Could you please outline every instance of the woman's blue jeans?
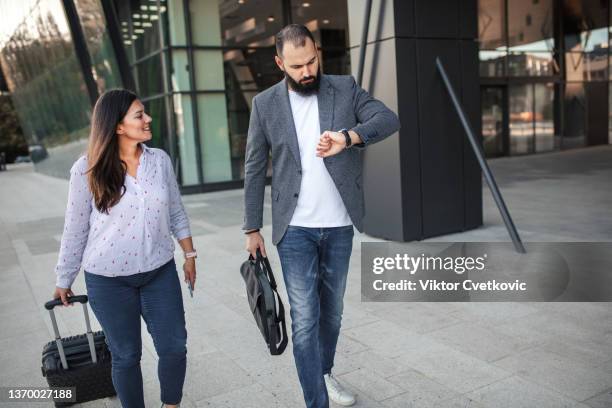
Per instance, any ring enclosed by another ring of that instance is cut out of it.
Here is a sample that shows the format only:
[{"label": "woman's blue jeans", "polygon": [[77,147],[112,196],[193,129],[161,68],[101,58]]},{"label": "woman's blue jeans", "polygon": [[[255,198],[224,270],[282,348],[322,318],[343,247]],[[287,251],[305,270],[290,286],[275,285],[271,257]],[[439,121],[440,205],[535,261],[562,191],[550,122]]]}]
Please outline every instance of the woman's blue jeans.
[{"label": "woman's blue jeans", "polygon": [[331,372],[333,364],[341,324],[344,296],[354,233],[352,225],[343,227],[313,228],[289,226],[284,236],[277,246],[290,305],[290,312],[292,320],[292,333],[293,353],[307,408],[328,408],[329,402],[323,375]]},{"label": "woman's blue jeans", "polygon": [[158,373],[161,391],[161,402],[168,404],[178,404],[181,400],[186,368],[186,332],[184,311],[180,284],[174,259],[152,271],[126,276],[108,277],[85,272],[85,279],[90,305],[105,333],[112,357],[112,380],[123,408],[144,408],[143,382],[140,362],[142,349],[141,330],[141,315],[144,320],[151,335],[159,358]]}]

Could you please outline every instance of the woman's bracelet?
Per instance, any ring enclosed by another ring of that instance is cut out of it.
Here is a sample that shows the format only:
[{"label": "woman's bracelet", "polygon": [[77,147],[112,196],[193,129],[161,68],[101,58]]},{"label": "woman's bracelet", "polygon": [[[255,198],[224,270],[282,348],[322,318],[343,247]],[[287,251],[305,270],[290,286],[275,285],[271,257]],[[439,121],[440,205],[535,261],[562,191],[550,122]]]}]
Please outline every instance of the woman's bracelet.
[{"label": "woman's bracelet", "polygon": [[259,227],[258,229],[256,229],[245,232],[246,235],[253,233],[258,232],[260,231]]},{"label": "woman's bracelet", "polygon": [[196,250],[192,250],[194,251],[184,252],[184,256],[186,260],[190,258],[197,258],[197,254]]}]

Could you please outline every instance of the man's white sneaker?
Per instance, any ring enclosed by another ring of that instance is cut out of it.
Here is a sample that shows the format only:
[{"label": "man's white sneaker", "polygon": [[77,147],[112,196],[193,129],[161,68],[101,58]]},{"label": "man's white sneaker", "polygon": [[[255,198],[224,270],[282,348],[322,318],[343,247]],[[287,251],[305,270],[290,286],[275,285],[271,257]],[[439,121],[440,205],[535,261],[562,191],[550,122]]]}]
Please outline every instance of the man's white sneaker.
[{"label": "man's white sneaker", "polygon": [[335,403],[344,406],[351,406],[356,403],[356,398],[354,394],[344,388],[332,374],[325,374],[324,377],[329,399]]}]

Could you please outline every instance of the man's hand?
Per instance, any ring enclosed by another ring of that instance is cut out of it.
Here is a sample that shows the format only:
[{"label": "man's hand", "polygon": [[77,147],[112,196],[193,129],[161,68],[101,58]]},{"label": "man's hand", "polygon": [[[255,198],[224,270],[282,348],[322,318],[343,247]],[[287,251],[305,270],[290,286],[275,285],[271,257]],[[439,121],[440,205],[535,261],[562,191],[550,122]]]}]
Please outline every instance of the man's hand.
[{"label": "man's hand", "polygon": [[259,231],[247,234],[246,241],[246,250],[250,253],[253,258],[256,258],[257,249],[259,249],[263,257],[267,257],[263,238]]},{"label": "man's hand", "polygon": [[321,134],[319,142],[316,148],[316,153],[317,157],[323,157],[323,158],[335,155],[342,151],[346,146],[346,139],[343,133],[330,131],[326,131]]},{"label": "man's hand", "polygon": [[69,288],[64,288],[56,287],[54,292],[52,296],[54,300],[60,298],[64,306],[72,306],[73,304],[68,303],[68,298],[73,296],[73,291]]}]

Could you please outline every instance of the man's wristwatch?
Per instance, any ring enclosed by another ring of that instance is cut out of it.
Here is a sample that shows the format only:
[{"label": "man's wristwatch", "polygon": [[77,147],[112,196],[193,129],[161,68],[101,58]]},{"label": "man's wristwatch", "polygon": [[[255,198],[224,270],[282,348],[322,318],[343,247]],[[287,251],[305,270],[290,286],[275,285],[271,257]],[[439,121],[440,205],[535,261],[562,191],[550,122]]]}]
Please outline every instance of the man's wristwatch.
[{"label": "man's wristwatch", "polygon": [[339,132],[344,134],[346,141],[345,149],[346,148],[350,148],[352,144],[352,141],[348,130],[344,128],[339,131]]},{"label": "man's wristwatch", "polygon": [[197,254],[196,250],[195,250],[188,252],[184,252],[184,256],[186,260],[190,258],[197,258]]}]

